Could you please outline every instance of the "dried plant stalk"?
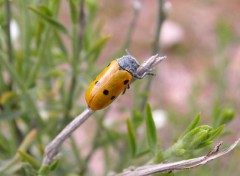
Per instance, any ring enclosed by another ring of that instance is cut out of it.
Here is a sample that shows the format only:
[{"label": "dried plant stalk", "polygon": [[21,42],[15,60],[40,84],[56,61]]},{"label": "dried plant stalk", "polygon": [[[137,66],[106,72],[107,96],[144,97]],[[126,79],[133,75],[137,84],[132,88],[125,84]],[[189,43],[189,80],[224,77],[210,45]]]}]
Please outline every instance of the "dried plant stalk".
[{"label": "dried plant stalk", "polygon": [[221,142],[215,146],[215,148],[207,154],[207,155],[191,159],[187,160],[177,161],[179,162],[167,163],[159,164],[143,166],[133,169],[132,168],[124,171],[125,172],[114,175],[116,176],[144,176],[156,173],[160,173],[169,172],[176,170],[186,170],[201,166],[207,164],[208,162],[223,156],[227,154],[233,150],[238,144],[240,142],[240,138],[234,142],[229,148],[221,152],[219,152],[222,142]]}]

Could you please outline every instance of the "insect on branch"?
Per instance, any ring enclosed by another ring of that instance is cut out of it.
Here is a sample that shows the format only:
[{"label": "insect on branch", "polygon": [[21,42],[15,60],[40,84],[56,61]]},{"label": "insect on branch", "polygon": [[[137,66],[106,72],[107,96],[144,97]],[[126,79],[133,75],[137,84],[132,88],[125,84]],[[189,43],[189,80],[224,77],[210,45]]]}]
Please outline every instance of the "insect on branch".
[{"label": "insect on branch", "polygon": [[[45,149],[45,153],[42,164],[42,167],[49,165],[55,160],[58,155],[59,148],[60,148],[63,143],[76,129],[88,119],[95,111],[89,108],[86,108],[86,110],[72,120],[56,137],[47,145]],[[166,58],[166,56],[162,57],[157,56],[159,55],[154,55],[148,59],[138,68],[137,73],[137,74],[142,75],[145,73],[150,72],[154,66],[155,66],[159,63],[164,59]]]}]

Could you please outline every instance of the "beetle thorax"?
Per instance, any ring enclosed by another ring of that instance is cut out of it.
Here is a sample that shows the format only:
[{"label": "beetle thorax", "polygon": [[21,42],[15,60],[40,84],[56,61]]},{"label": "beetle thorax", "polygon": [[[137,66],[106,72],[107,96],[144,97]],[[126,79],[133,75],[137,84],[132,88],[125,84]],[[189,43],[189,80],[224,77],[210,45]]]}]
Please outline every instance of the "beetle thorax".
[{"label": "beetle thorax", "polygon": [[119,64],[120,65],[120,69],[122,69],[127,71],[133,75],[131,76],[135,76],[138,68],[140,66],[135,58],[130,55],[127,55],[122,57],[118,59],[117,60],[117,61]]}]

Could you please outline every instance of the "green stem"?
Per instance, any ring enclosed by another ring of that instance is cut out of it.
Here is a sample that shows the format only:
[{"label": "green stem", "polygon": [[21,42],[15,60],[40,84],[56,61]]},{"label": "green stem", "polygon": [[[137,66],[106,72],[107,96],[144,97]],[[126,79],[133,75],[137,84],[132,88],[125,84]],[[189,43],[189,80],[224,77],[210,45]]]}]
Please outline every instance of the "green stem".
[{"label": "green stem", "polygon": [[[49,57],[45,56],[47,52],[44,50],[48,49],[49,43],[53,40],[49,40],[52,36],[51,37],[51,33],[54,29],[50,26],[46,26],[45,33],[44,33],[42,38],[43,38],[41,43],[40,44],[36,50],[39,52],[35,55],[38,56],[37,62],[32,66],[32,65],[30,66],[31,70],[29,75],[27,79],[27,86],[30,87],[35,82],[40,70],[44,64],[44,61],[47,61],[43,58],[47,58]],[[58,1],[53,1],[55,2],[53,10],[53,13],[54,15],[58,13],[59,6],[60,2]],[[51,49],[50,50],[51,52]]]},{"label": "green stem", "polygon": [[[5,25],[6,29],[7,43],[7,57],[10,63],[12,64],[13,60],[13,50],[12,41],[10,28],[11,14],[11,5],[9,0],[5,0],[5,14],[6,18]],[[10,79],[9,82],[9,88],[11,91],[12,87],[12,79]]]},{"label": "green stem", "polygon": [[21,91],[22,94],[26,101],[27,106],[29,109],[29,110],[33,111],[36,116],[37,116],[39,126],[40,125],[44,123],[42,121],[40,115],[38,111],[38,109],[35,104],[35,102],[29,94],[25,86],[23,81],[18,75],[16,71],[6,59],[3,58],[7,56],[6,55],[0,51],[0,58],[1,64],[3,64],[11,77],[15,82],[17,86]]},{"label": "green stem", "polygon": [[[0,66],[0,74],[1,72],[0,77],[0,86],[1,84],[0,89],[0,93],[1,95],[3,91],[4,92],[7,88],[7,87],[4,81],[3,75],[4,71],[1,65]],[[0,110],[1,110],[1,109],[0,108]]]},{"label": "green stem", "polygon": [[16,129],[14,125],[14,121],[12,119],[11,122],[10,120],[8,124],[9,126],[9,132],[11,136],[11,145],[9,145],[10,151],[11,149],[11,154],[15,154],[13,153],[16,152],[17,146],[17,140],[16,133],[17,135],[16,130]]},{"label": "green stem", "polygon": [[24,1],[19,1],[21,10],[22,14],[23,13],[21,21],[21,32],[23,45],[23,58],[24,62],[22,63],[22,67],[18,68],[20,69],[20,73],[23,73],[23,77],[26,78],[28,77],[29,73],[29,72],[32,67],[30,60],[30,36],[30,20],[28,11],[27,7],[26,7],[28,3],[27,4],[26,0],[22,0]]},{"label": "green stem", "polygon": [[75,23],[73,24],[72,29],[72,51],[73,55],[71,63],[72,71],[72,75],[71,77],[69,90],[68,95],[66,102],[64,106],[65,110],[63,116],[63,126],[68,121],[70,110],[71,112],[75,89],[77,84],[77,73],[78,67],[76,67],[80,64],[79,61],[79,56],[82,49],[82,41],[84,36],[85,22],[85,15],[84,10],[85,0],[82,0],[80,3],[79,20],[79,24]]},{"label": "green stem", "polygon": [[76,160],[76,163],[81,166],[83,164],[83,160],[82,160],[80,155],[80,151],[77,146],[76,141],[73,137],[70,137],[70,143],[71,141],[70,145],[71,144],[72,151]]},{"label": "green stem", "polygon": [[[16,153],[13,158],[9,160],[10,161],[5,164],[6,165],[1,165],[0,168],[0,174],[4,174],[5,172],[8,173],[8,171],[14,168],[18,164],[19,164],[20,161],[21,163],[21,158],[18,153]],[[30,144],[32,143],[36,136],[37,131],[35,130],[31,130],[33,131],[30,131],[24,139],[21,144],[18,148],[18,150],[25,151],[29,148]]]},{"label": "green stem", "polygon": [[48,26],[46,30],[46,32],[43,38],[44,38],[43,41],[40,46],[38,50],[37,57],[38,55],[38,59],[37,62],[33,65],[30,73],[27,80],[27,86],[30,87],[31,87],[31,85],[35,82],[40,69],[43,64],[45,60],[44,58],[45,52],[46,47],[49,42],[49,38],[50,32],[51,30],[49,26]]}]

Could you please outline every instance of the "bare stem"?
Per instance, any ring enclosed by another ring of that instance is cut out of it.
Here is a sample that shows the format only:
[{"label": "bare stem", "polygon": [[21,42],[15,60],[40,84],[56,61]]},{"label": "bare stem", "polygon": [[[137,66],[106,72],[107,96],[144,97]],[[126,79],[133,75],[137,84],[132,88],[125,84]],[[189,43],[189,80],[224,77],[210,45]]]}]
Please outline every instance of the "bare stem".
[{"label": "bare stem", "polygon": [[94,111],[90,109],[87,109],[84,111],[72,121],[52,140],[50,144],[49,143],[45,149],[45,156],[43,160],[43,166],[51,164],[57,154],[59,149],[64,141],[82,124],[92,115],[95,111]]},{"label": "bare stem", "polygon": [[144,176],[156,173],[160,173],[169,172],[176,170],[187,170],[204,165],[213,160],[223,156],[227,154],[233,150],[238,144],[240,142],[240,138],[234,142],[229,148],[221,152],[219,152],[222,142],[221,142],[215,146],[213,150],[208,153],[207,155],[191,159],[187,160],[178,161],[178,162],[169,163],[165,163],[152,165],[142,166],[137,168],[131,169],[129,169],[123,172],[124,173],[117,174],[114,176]]}]

